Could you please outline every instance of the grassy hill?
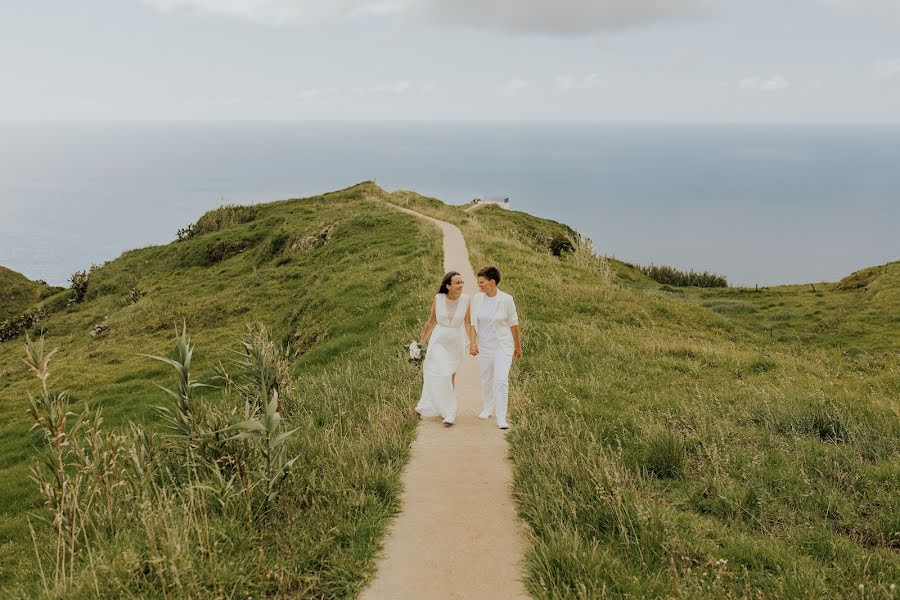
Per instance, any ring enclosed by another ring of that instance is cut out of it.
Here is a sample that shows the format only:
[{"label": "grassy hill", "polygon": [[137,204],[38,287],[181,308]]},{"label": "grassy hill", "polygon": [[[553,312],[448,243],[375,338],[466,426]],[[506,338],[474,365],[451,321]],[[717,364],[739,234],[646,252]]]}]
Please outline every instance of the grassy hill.
[{"label": "grassy hill", "polygon": [[[288,421],[303,432],[285,444],[297,467],[267,523],[248,522],[231,500],[220,506],[192,495],[204,486],[183,485],[159,507],[145,507],[117,518],[61,587],[70,597],[108,595],[352,597],[370,573],[385,521],[396,508],[400,473],[415,424],[410,415],[420,374],[401,359],[400,344],[416,336],[442,265],[438,232],[385,206],[386,200],[459,224],[475,265],[497,264],[519,307],[525,354],[512,371],[510,435],[515,497],[531,538],[526,571],[529,590],[536,598],[659,597],[692,598],[893,598],[900,583],[900,326],[898,263],[853,274],[841,282],[754,290],[662,287],[626,263],[597,257],[583,243],[554,256],[551,242],[576,233],[566,225],[488,206],[470,212],[408,192],[387,193],[368,182],[333,194],[242,209],[213,211],[199,220],[188,240],[126,253],[92,274],[84,303],[61,309],[45,322],[48,345],[62,348],[53,361],[52,387],[71,389],[74,409],[103,405],[107,428],[120,431],[128,419],[162,432],[157,406],[171,401],[152,384],[172,385],[173,369],[135,354],[166,354],[173,344],[175,324],[185,321],[197,345],[192,377],[212,382],[219,362],[229,364],[247,323],[262,322],[292,353],[286,368],[298,381],[283,405]],[[0,583],[21,597],[41,593],[25,513],[40,510],[40,496],[26,476],[40,439],[24,409],[39,384],[21,368],[22,343],[0,343],[0,477],[9,484],[0,489]],[[200,389],[213,410],[237,404],[220,390]],[[52,530],[38,526],[39,547],[48,545]],[[100,322],[108,327],[96,338],[88,334]]]},{"label": "grassy hill", "polygon": [[[23,340],[0,344],[0,551],[0,587],[17,598],[59,594],[68,597],[184,596],[191,597],[281,596],[344,597],[354,594],[370,571],[385,519],[396,510],[400,473],[416,425],[408,408],[414,405],[416,369],[405,362],[401,344],[414,338],[441,270],[440,233],[377,202],[385,194],[372,184],[363,184],[319,197],[261,205],[236,220],[228,210],[213,211],[199,220],[201,234],[168,245],[129,251],[92,272],[84,302],[61,309],[43,322],[47,346],[61,348],[52,361],[51,388],[70,390],[72,412],[102,407],[105,430],[128,433],[128,420],[159,433],[164,429],[155,406],[173,403],[155,384],[173,386],[174,370],[137,354],[171,355],[176,327],[184,322],[196,346],[191,377],[213,384],[220,361],[234,374],[232,361],[249,324],[264,324],[276,344],[290,347],[289,372],[297,379],[294,397],[281,399],[290,426],[302,429],[286,443],[289,456],[301,456],[267,527],[247,519],[237,507],[216,507],[189,497],[194,485],[173,487],[172,498],[145,506],[122,496],[122,506],[135,506],[133,515],[120,514],[108,529],[98,533],[89,557],[82,551],[74,575],[42,592],[27,521],[27,513],[42,513],[42,500],[28,470],[42,440],[26,411],[29,393],[37,394],[41,384],[22,366]],[[223,411],[242,409],[242,401],[202,387],[197,392]],[[40,547],[53,557],[53,529],[33,519]],[[161,440],[152,452],[170,454],[173,450]],[[189,513],[205,515],[209,523],[201,528]],[[89,334],[100,323],[109,327],[96,338]]]},{"label": "grassy hill", "polygon": [[894,598],[900,585],[900,350],[900,266],[896,263],[855,274],[838,283],[780,287],[763,290],[666,288],[636,274],[629,265],[576,253],[556,257],[547,251],[547,240],[566,228],[559,224],[490,206],[466,213],[405,193],[401,202],[460,225],[475,264],[497,264],[505,279],[500,285],[517,298],[526,352],[512,374],[510,439],[518,510],[530,529],[528,586],[537,598],[656,597],[702,598]]},{"label": "grassy hill", "polygon": [[835,348],[849,354],[858,354],[868,351],[891,352],[900,346],[900,262],[892,262],[881,266],[868,268],[847,276],[839,282],[778,286],[760,289],[738,288],[687,289],[671,290],[685,300],[710,309],[752,332],[768,334],[772,339]]},{"label": "grassy hill", "polygon": [[24,276],[0,265],[0,322],[19,315],[60,289],[46,285],[41,282],[31,281]]}]

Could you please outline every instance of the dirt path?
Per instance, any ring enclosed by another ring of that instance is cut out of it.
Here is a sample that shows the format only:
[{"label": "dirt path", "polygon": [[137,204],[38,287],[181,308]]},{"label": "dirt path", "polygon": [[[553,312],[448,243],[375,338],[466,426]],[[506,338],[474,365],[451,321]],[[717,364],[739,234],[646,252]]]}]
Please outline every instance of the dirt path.
[{"label": "dirt path", "polygon": [[[466,355],[457,376],[458,416],[454,427],[444,428],[439,418],[422,420],[403,477],[402,510],[390,528],[376,576],[360,597],[365,600],[422,599],[508,599],[528,597],[521,582],[520,566],[524,550],[523,537],[511,494],[511,470],[508,460],[508,444],[493,419],[482,421],[477,416],[481,408],[480,377],[475,358]],[[461,272],[465,282],[465,293],[474,294],[478,289],[462,234],[457,227],[400,207],[393,207],[434,223],[444,232],[444,268]]]}]

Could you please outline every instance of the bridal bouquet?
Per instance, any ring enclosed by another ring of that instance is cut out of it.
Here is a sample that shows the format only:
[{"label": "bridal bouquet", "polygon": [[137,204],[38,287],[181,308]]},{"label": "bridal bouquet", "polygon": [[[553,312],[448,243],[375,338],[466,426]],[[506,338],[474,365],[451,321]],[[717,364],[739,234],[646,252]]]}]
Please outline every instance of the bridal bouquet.
[{"label": "bridal bouquet", "polygon": [[405,346],[409,352],[409,362],[419,364],[424,360],[425,352],[425,348],[414,341],[413,341]]}]

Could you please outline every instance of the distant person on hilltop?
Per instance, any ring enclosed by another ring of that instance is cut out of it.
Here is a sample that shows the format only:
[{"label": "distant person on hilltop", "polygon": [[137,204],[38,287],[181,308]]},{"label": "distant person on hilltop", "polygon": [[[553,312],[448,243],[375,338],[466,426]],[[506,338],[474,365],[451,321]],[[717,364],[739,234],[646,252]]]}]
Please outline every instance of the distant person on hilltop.
[{"label": "distant person on hilltop", "polygon": [[508,397],[508,378],[513,358],[521,358],[522,352],[517,310],[512,296],[498,289],[501,277],[497,267],[487,266],[478,271],[478,284],[481,291],[472,297],[471,315],[470,354],[476,356],[481,370],[483,409],[479,415],[480,419],[488,419],[496,409],[497,426],[502,430],[510,428],[507,419]]},{"label": "distant person on hilltop", "polygon": [[[446,427],[454,424],[458,405],[455,393],[455,376],[465,352],[465,344],[470,335],[470,296],[462,293],[464,282],[459,272],[451,271],[444,276],[432,304],[430,316],[423,329],[419,345],[424,345],[431,337],[423,364],[423,385],[422,394],[416,409],[420,416],[429,417],[441,416]],[[474,346],[470,342],[470,349]]]}]

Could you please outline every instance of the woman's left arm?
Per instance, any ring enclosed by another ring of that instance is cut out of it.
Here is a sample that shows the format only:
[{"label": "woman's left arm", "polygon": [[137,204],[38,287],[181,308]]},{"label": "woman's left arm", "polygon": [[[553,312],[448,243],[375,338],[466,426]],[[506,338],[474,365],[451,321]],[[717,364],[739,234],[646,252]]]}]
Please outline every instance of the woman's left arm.
[{"label": "woman's left arm", "polygon": [[512,335],[514,340],[514,357],[519,359],[522,355],[521,337],[518,323],[518,318],[516,306],[512,296],[509,296],[509,305],[508,318]]},{"label": "woman's left arm", "polygon": [[522,349],[521,344],[520,331],[518,325],[511,326],[511,330],[514,340],[515,347],[514,348],[514,357],[519,359],[522,355]]}]

